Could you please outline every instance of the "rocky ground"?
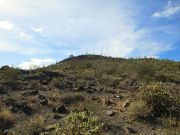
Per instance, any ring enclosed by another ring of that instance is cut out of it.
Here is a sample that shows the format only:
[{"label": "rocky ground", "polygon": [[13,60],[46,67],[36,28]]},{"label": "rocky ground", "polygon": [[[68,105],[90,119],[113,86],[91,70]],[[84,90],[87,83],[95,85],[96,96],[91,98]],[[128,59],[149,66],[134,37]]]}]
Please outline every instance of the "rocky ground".
[{"label": "rocky ground", "polygon": [[[8,70],[11,69],[7,66],[1,68],[0,93],[0,104],[1,110],[9,110],[13,115],[14,122],[12,126],[6,128],[2,134],[28,135],[32,129],[29,129],[38,118],[41,118],[45,121],[43,125],[47,125],[59,122],[64,117],[70,113],[71,111],[87,109],[93,112],[103,124],[102,135],[127,135],[131,134],[144,135],[170,135],[171,131],[160,124],[144,121],[140,121],[132,120],[128,115],[128,109],[132,102],[138,100],[139,87],[141,86],[141,82],[139,80],[129,77],[129,73],[122,73],[118,79],[117,76],[112,77],[111,81],[107,80],[106,76],[102,78],[93,74],[90,67],[86,67],[81,71],[82,67],[78,67],[74,70],[74,63],[68,63],[69,61],[73,61],[74,57],[70,60],[66,60],[54,66],[30,71],[18,70],[18,72]],[[180,88],[180,84],[178,79],[175,81],[163,82],[174,90],[174,93],[178,93]],[[172,134],[180,134],[180,131],[178,127],[171,127],[171,130],[178,130]],[[78,59],[78,63],[82,62],[80,57]],[[113,73],[108,73],[108,76],[113,75]],[[179,76],[179,71],[175,73]],[[92,63],[95,60],[91,59]],[[8,71],[6,75],[6,71]]]}]

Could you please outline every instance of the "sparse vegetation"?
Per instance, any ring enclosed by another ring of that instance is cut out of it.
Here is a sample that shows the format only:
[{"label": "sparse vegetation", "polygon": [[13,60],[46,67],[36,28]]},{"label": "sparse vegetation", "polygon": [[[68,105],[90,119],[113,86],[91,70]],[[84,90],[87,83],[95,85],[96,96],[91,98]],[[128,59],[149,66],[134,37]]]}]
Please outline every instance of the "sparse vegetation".
[{"label": "sparse vegetation", "polygon": [[[83,55],[78,57],[74,56],[53,65],[46,67],[28,70],[22,70],[5,66],[0,69],[0,107],[3,108],[0,112],[0,131],[5,132],[17,134],[33,135],[38,134],[65,134],[69,135],[73,133],[88,135],[95,134],[107,134],[111,135],[120,134],[127,135],[135,133],[140,134],[161,134],[174,135],[180,133],[180,95],[180,62],[176,62],[168,60],[161,60],[144,58],[142,59],[128,59],[116,58],[93,55]],[[46,127],[51,124],[50,128]],[[103,127],[101,123],[104,123]]]},{"label": "sparse vegetation", "polygon": [[179,99],[178,97],[173,97],[169,91],[160,83],[154,83],[154,82],[147,85],[142,85],[144,86],[140,87],[140,95],[139,93],[140,98],[139,101],[132,103],[128,111],[129,113],[129,117],[133,119],[143,119],[160,122],[167,126],[177,126],[177,120],[178,116],[180,113],[179,108],[180,104]]},{"label": "sparse vegetation", "polygon": [[8,67],[10,68],[6,68],[5,70],[0,71],[0,75],[3,81],[7,83],[12,83],[16,81],[20,78],[21,73],[19,69]]},{"label": "sparse vegetation", "polygon": [[0,131],[3,131],[7,129],[12,127],[14,125],[15,121],[13,117],[11,112],[7,110],[1,110],[0,113]]},{"label": "sparse vegetation", "polygon": [[131,120],[135,120],[144,119],[148,118],[151,114],[152,108],[147,106],[145,102],[143,101],[135,101],[137,102],[133,102],[130,106],[128,110],[128,114]]},{"label": "sparse vegetation", "polygon": [[64,121],[59,123],[59,124],[52,125],[49,127],[53,129],[53,131],[49,133],[46,133],[46,135],[96,135],[94,134],[99,135],[101,130],[102,124],[98,123],[98,121],[97,117],[94,117],[92,113],[84,111],[85,112],[72,112],[67,116],[64,119]]},{"label": "sparse vegetation", "polygon": [[34,116],[30,121],[26,123],[24,131],[24,134],[30,135],[34,135],[39,134],[45,130],[45,126],[46,127],[44,118],[40,116]]},{"label": "sparse vegetation", "polygon": [[142,92],[142,99],[151,109],[152,107],[152,113],[153,117],[165,116],[174,115],[178,113],[179,113],[179,109],[180,103],[179,99],[176,97],[172,97],[172,96],[168,90],[160,83],[151,83],[151,84],[144,86],[143,85],[140,89]]}]

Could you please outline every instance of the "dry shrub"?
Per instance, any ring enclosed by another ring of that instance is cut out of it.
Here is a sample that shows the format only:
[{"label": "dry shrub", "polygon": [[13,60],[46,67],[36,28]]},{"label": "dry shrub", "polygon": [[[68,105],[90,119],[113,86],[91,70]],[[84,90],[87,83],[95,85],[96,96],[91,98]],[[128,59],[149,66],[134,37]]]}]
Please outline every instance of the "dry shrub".
[{"label": "dry shrub", "polygon": [[144,101],[136,101],[138,102],[133,102],[128,109],[128,114],[130,119],[134,120],[135,119],[144,119],[150,116],[152,109],[148,107]]},{"label": "dry shrub", "polygon": [[45,125],[46,127],[45,122],[45,121],[43,117],[39,116],[37,116],[33,117],[30,121],[31,122],[27,122],[27,124],[24,130],[25,134],[30,135],[34,135],[39,134],[45,130]]},{"label": "dry shrub", "polygon": [[84,101],[84,98],[82,94],[78,93],[76,93],[69,95],[70,94],[66,95],[66,93],[64,96],[60,97],[60,101],[66,104],[76,103],[79,102]]},{"label": "dry shrub", "polygon": [[1,130],[5,130],[12,127],[13,126],[15,121],[14,120],[12,114],[9,110],[2,110],[0,113],[0,128]]}]

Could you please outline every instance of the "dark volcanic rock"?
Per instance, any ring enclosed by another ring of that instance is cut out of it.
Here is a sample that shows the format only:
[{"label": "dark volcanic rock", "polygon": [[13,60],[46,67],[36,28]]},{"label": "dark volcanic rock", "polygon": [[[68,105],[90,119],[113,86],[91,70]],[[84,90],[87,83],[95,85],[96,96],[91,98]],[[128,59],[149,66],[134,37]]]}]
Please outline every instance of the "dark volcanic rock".
[{"label": "dark volcanic rock", "polygon": [[48,100],[47,99],[44,99],[40,100],[40,103],[45,106],[46,105],[48,104]]},{"label": "dark volcanic rock", "polygon": [[84,91],[85,89],[85,87],[83,86],[79,86],[78,90],[80,91]]},{"label": "dark volcanic rock", "polygon": [[23,109],[23,111],[26,115],[30,115],[29,116],[33,114],[33,109],[31,107],[27,106],[26,105]]},{"label": "dark volcanic rock", "polygon": [[31,115],[33,114],[33,108],[29,106],[28,106],[26,102],[17,102],[13,104],[11,108],[11,111],[14,113],[16,113],[20,111],[21,112],[25,113],[25,114],[30,116]]},{"label": "dark volcanic rock", "polygon": [[40,101],[41,104],[43,105],[47,105],[48,103],[48,99],[43,95],[39,95],[38,97]]},{"label": "dark volcanic rock", "polygon": [[29,95],[33,95],[32,96],[39,94],[38,90],[31,90],[30,92],[29,90]]},{"label": "dark volcanic rock", "polygon": [[63,117],[61,116],[56,114],[52,117],[55,119],[61,119]]},{"label": "dark volcanic rock", "polygon": [[62,114],[67,114],[68,112],[65,106],[63,105],[61,105],[59,106],[54,109],[53,108],[53,112],[56,112]]},{"label": "dark volcanic rock", "polygon": [[39,95],[38,97],[41,101],[42,100],[47,98],[43,95]]},{"label": "dark volcanic rock", "polygon": [[127,134],[136,134],[138,131],[136,128],[128,126],[129,127],[125,127],[127,128],[125,129]]}]

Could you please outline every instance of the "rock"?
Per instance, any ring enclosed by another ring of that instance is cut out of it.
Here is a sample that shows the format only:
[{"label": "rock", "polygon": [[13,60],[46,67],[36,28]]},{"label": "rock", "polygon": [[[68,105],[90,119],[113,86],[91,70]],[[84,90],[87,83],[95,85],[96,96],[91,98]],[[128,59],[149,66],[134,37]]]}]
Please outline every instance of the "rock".
[{"label": "rock", "polygon": [[81,91],[85,90],[84,86],[79,86],[78,90]]},{"label": "rock", "polygon": [[61,116],[56,114],[52,117],[55,119],[61,119],[63,117]]},{"label": "rock", "polygon": [[31,116],[33,113],[33,109],[31,108],[32,107],[26,106],[23,108],[23,112],[27,115]]},{"label": "rock", "polygon": [[104,103],[106,106],[110,106],[114,103],[109,99],[105,99]]},{"label": "rock", "polygon": [[117,92],[113,89],[108,89],[107,88],[106,93],[114,94],[117,94]]},{"label": "rock", "polygon": [[56,107],[54,111],[55,112],[62,114],[67,114],[68,111],[67,110],[65,106],[63,105],[59,105],[61,106]]},{"label": "rock", "polygon": [[111,110],[107,111],[106,110],[106,115],[111,116],[113,116],[117,113],[115,111]]},{"label": "rock", "polygon": [[127,126],[125,129],[126,133],[129,134],[135,134],[139,131],[137,129],[133,127]]},{"label": "rock", "polygon": [[13,107],[19,109],[17,110],[23,111],[24,107],[28,106],[27,105],[27,103],[25,102],[15,102],[14,104],[13,102]]},{"label": "rock", "polygon": [[39,94],[38,90],[31,90],[30,92],[29,90],[29,95],[33,95],[32,96]]},{"label": "rock", "polygon": [[101,102],[101,99],[98,97],[93,96],[89,99],[93,101]]},{"label": "rock", "polygon": [[12,113],[17,113],[19,110],[15,107],[11,107],[10,109]]},{"label": "rock", "polygon": [[3,131],[2,135],[8,135],[9,134],[9,130],[7,129]]},{"label": "rock", "polygon": [[45,99],[47,98],[43,95],[39,95],[38,97],[40,100]]},{"label": "rock", "polygon": [[126,100],[122,105],[123,108],[125,108],[129,106],[129,100]]},{"label": "rock", "polygon": [[41,84],[46,85],[50,84],[49,83],[49,80],[41,80]]},{"label": "rock", "polygon": [[92,94],[94,91],[92,89],[88,89],[86,92],[90,94]]},{"label": "rock", "polygon": [[33,110],[32,107],[28,106],[26,102],[17,102],[13,104],[11,108],[11,112],[16,113],[20,111],[21,112],[25,113],[26,115],[30,115],[29,116],[33,114]]},{"label": "rock", "polygon": [[48,104],[48,100],[46,99],[42,99],[41,98],[40,103],[45,106],[46,105]]},{"label": "rock", "polygon": [[120,99],[124,98],[123,97],[122,95],[116,95],[113,97]]}]

